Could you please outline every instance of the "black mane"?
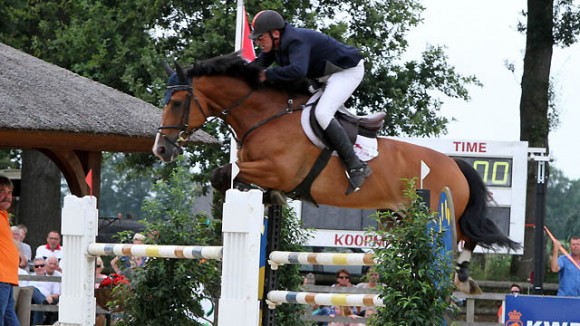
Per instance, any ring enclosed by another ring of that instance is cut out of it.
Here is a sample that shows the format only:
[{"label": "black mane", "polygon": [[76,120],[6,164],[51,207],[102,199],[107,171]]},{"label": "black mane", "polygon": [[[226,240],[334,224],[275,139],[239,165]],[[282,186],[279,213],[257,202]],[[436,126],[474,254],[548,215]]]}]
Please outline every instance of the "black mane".
[{"label": "black mane", "polygon": [[259,74],[264,68],[260,64],[252,62],[248,62],[243,59],[239,52],[235,52],[194,63],[186,72],[186,76],[190,79],[194,77],[207,76],[216,76],[220,75],[234,77],[245,81],[251,88],[256,89],[260,87],[265,87],[287,92],[293,94],[299,93],[304,94],[310,94],[308,90],[309,86],[314,85],[315,82],[304,79],[286,83],[268,83],[264,84],[259,82]]},{"label": "black mane", "polygon": [[245,81],[253,88],[259,87],[259,72],[263,69],[257,64],[246,62],[241,56],[239,52],[235,52],[195,63],[188,69],[186,73],[189,78],[204,76],[212,76],[223,75],[241,79]]}]

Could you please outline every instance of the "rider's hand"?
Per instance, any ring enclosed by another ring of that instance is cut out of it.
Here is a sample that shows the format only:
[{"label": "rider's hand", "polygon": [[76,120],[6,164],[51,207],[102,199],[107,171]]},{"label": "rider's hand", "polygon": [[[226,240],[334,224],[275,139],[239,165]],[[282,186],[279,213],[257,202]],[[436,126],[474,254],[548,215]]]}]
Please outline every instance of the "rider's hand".
[{"label": "rider's hand", "polygon": [[262,70],[259,74],[259,80],[260,82],[264,82],[266,79],[266,75],[265,70]]}]

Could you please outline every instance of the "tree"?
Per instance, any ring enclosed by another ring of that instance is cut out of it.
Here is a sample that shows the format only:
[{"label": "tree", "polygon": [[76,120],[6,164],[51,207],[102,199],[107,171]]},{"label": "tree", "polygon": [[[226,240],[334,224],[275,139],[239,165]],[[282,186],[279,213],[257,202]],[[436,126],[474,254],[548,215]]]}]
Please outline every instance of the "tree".
[{"label": "tree", "polygon": [[[574,0],[528,0],[527,25],[519,29],[526,32],[526,47],[524,61],[524,72],[522,78],[522,91],[520,103],[520,139],[528,142],[530,147],[548,148],[548,137],[550,129],[554,127],[550,118],[552,114],[550,100],[550,74],[552,55],[554,45],[568,46],[574,43],[580,30],[578,23],[580,9],[574,5]],[[519,279],[526,279],[531,271],[534,254],[534,233],[532,228],[527,228],[524,237],[524,254],[513,258],[512,271]],[[526,225],[532,225],[536,223],[535,205],[535,189],[537,174],[535,163],[530,161],[528,171],[526,201]]]},{"label": "tree", "polygon": [[26,239],[33,249],[46,243],[46,237],[51,230],[61,231],[61,209],[60,188],[61,174],[57,166],[47,157],[39,151],[31,150],[24,150],[22,156],[21,195],[19,206],[19,211],[18,222],[27,226],[29,235]]},{"label": "tree", "polygon": [[563,172],[553,167],[550,171],[550,178],[548,182],[546,216],[546,224],[557,239],[566,240],[571,236],[580,234],[580,180],[570,180],[563,175]]}]

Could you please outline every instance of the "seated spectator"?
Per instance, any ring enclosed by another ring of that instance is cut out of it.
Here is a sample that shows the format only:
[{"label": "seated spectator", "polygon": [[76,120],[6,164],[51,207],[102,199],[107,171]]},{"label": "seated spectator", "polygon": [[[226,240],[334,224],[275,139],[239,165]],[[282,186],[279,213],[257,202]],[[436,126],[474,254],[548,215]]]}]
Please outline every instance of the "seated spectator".
[{"label": "seated spectator", "polygon": [[25,242],[28,230],[26,226],[24,224],[21,224],[17,225],[20,230],[22,247],[24,255],[28,258],[28,264],[32,263],[32,253],[30,245]]},{"label": "seated spectator", "polygon": [[336,272],[337,279],[336,283],[331,286],[332,287],[352,287],[352,285],[350,281],[350,273],[348,270],[344,269],[340,269],[340,270]]},{"label": "seated spectator", "polygon": [[[32,302],[34,304],[57,304],[60,294],[60,285],[58,282],[38,281],[30,281],[28,286],[34,286],[35,288],[33,293]],[[38,257],[33,260],[34,275],[41,276],[47,276],[46,271],[46,261],[42,257]],[[45,324],[45,314],[41,311],[32,311],[31,325]]]},{"label": "seated spectator", "polygon": [[[111,266],[117,274],[124,275],[130,274],[133,269],[144,266],[147,257],[124,256],[120,257],[116,257],[111,260]],[[145,236],[140,233],[135,233],[132,243],[135,245],[144,244]]]},{"label": "seated spectator", "polygon": [[13,240],[17,247],[20,256],[19,265],[20,268],[27,268],[30,257],[25,254],[22,242],[21,241],[22,237],[21,236],[21,230],[16,226],[12,226],[11,228]]},{"label": "seated spectator", "polygon": [[[334,312],[329,315],[333,317],[337,316],[341,316],[350,317],[353,319],[353,322],[332,322],[328,323],[328,326],[348,326],[361,325],[361,323],[357,323],[354,319],[361,318],[361,317],[357,315],[355,310],[352,309],[352,307],[346,306],[334,306]],[[363,325],[366,323],[362,323]]]},{"label": "seated spectator", "polygon": [[58,231],[49,231],[47,238],[47,244],[39,246],[36,250],[35,258],[40,257],[47,259],[51,256],[56,256],[59,263],[58,272],[62,272],[60,265],[63,255],[62,251],[62,247],[60,245],[61,238]]},{"label": "seated spectator", "polygon": [[[18,275],[26,275],[26,276],[30,275],[28,271],[28,268],[24,268],[20,267],[18,269]],[[20,287],[24,287],[29,286],[29,281],[27,280],[22,280],[19,278],[18,286]],[[22,262],[24,256],[21,255],[20,258],[20,262]]]},{"label": "seated spectator", "polygon": [[[519,295],[522,291],[522,290],[521,286],[515,283],[513,283],[510,287],[510,294],[515,295]],[[503,305],[504,304],[500,305],[497,313],[498,321],[498,322],[503,324],[504,323],[503,312]]]},{"label": "seated spectator", "polygon": [[104,266],[102,258],[99,256],[96,257],[95,272],[95,288],[99,288],[100,282],[104,279],[108,277],[108,275],[102,273]]},{"label": "seated spectator", "polygon": [[[374,268],[370,268],[366,274],[365,273],[364,279],[368,282],[362,282],[354,286],[358,288],[371,289],[376,289],[379,283],[379,275]],[[367,314],[371,314],[376,313],[373,307],[357,307],[357,312],[359,316],[366,316]]]}]

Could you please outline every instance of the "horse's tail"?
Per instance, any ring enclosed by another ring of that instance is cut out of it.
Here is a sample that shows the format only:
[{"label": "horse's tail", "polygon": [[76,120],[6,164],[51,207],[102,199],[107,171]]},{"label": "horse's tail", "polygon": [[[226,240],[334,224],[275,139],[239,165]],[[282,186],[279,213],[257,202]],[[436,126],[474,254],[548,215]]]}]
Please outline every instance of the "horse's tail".
[{"label": "horse's tail", "polygon": [[469,185],[470,195],[465,211],[459,220],[459,225],[463,234],[468,238],[482,247],[491,249],[493,245],[509,248],[515,250],[519,249],[522,245],[513,241],[503,234],[494,222],[488,216],[488,210],[487,199],[488,193],[487,188],[483,181],[475,169],[468,163],[460,159],[455,159],[455,161],[464,175]]}]

